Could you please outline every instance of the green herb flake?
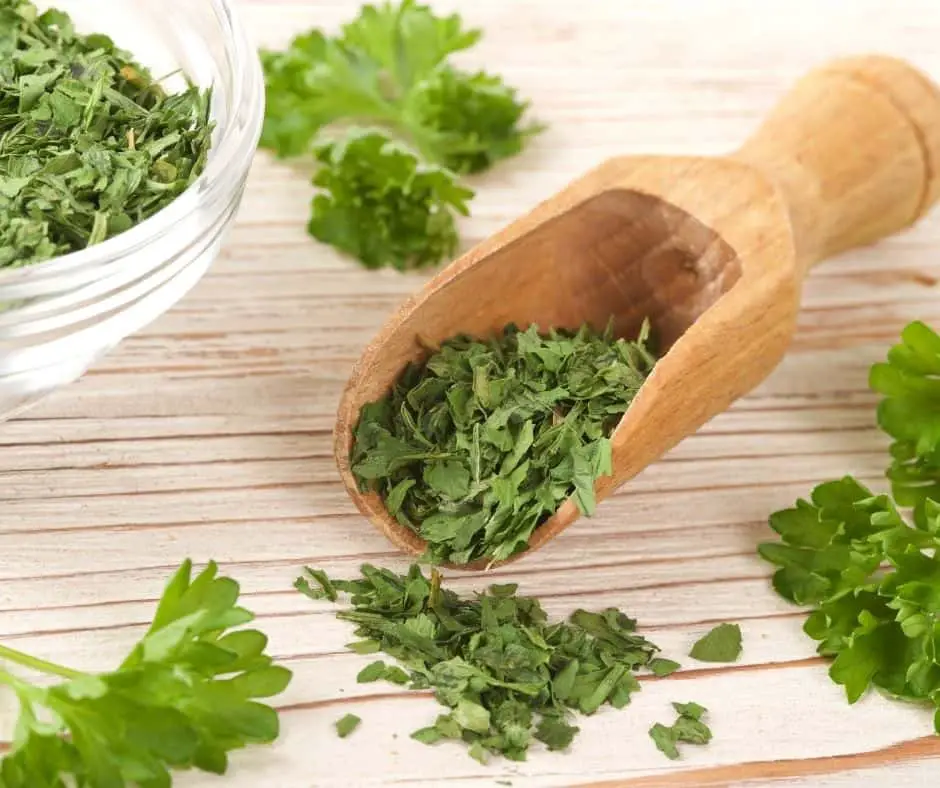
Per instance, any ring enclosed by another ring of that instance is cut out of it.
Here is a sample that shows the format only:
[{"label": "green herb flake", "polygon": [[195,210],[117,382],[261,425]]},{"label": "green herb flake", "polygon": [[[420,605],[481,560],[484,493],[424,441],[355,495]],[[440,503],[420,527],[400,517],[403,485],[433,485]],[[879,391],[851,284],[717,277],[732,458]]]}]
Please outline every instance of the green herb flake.
[{"label": "green herb flake", "polygon": [[336,721],[335,726],[337,734],[340,738],[347,738],[351,733],[357,729],[361,722],[361,718],[354,714],[348,713],[340,719]]},{"label": "green herb flake", "polygon": [[369,683],[377,681],[384,678],[387,668],[385,662],[380,660],[371,663],[360,671],[357,677],[357,683]]},{"label": "green herb flake", "polygon": [[[518,596],[516,585],[497,585],[466,599],[443,586],[441,576],[436,570],[427,578],[416,564],[404,575],[364,564],[359,580],[333,581],[333,586],[350,595],[353,607],[339,612],[336,616],[355,625],[360,642],[377,642],[404,667],[388,667],[381,661],[367,667],[368,677],[396,682],[407,676],[411,689],[431,691],[445,710],[433,723],[412,733],[412,739],[431,745],[444,741],[463,742],[472,757],[484,763],[491,754],[523,761],[535,740],[551,750],[566,750],[580,730],[571,722],[575,713],[592,714],[606,704],[620,709],[640,687],[635,672],[648,671],[659,658],[657,647],[636,632],[636,622],[616,609],[574,612],[567,622],[550,622],[536,599]],[[685,710],[690,719],[695,719],[692,705]]]},{"label": "green herb flake", "polygon": [[98,244],[155,215],[185,191],[204,170],[211,144],[210,93],[192,86],[177,94],[167,94],[151,74],[105,36],[79,34],[67,14],[57,10],[40,11],[26,0],[0,0],[0,48],[4,54],[0,87],[0,135],[4,141],[0,161],[0,268],[26,266]]},{"label": "green herb flake", "polygon": [[646,347],[646,326],[635,341],[614,338],[610,328],[599,334],[586,325],[577,331],[552,330],[543,336],[534,325],[523,331],[509,325],[501,335],[485,341],[460,336],[447,341],[422,364],[409,367],[386,398],[363,407],[355,433],[351,464],[360,486],[394,502],[388,511],[427,542],[427,559],[433,563],[467,564],[482,559],[502,561],[525,549],[534,530],[571,496],[586,515],[595,509],[594,484],[598,478],[611,472],[609,436],[656,362]]},{"label": "green herb flake", "polygon": [[742,649],[742,633],[739,625],[735,624],[724,623],[715,627],[695,643],[690,652],[690,656],[700,661],[726,663],[735,662],[740,656]]},{"label": "green herb flake", "polygon": [[234,580],[220,575],[214,562],[193,577],[191,561],[185,562],[167,584],[148,631],[116,669],[93,675],[43,661],[5,646],[0,646],[0,660],[59,678],[58,683],[33,684],[0,667],[0,684],[12,688],[21,706],[13,743],[0,764],[0,783],[11,788],[72,785],[119,786],[131,785],[170,786],[170,769],[196,769],[221,775],[227,771],[228,753],[250,744],[274,742],[280,732],[277,711],[260,700],[281,694],[291,680],[291,671],[276,665],[266,652],[267,638],[258,630],[242,628],[255,618],[250,611],[238,606],[239,586]]},{"label": "green herb flake", "polygon": [[679,759],[680,755],[678,744],[683,743],[698,745],[704,745],[710,742],[712,738],[712,733],[710,729],[701,719],[708,710],[696,703],[672,703],[679,716],[671,727],[658,723],[654,724],[649,730],[649,734],[658,749],[671,760]]},{"label": "green herb flake", "polygon": [[672,660],[662,658],[658,658],[651,661],[648,667],[657,677],[666,677],[679,670],[681,666],[679,663]]},{"label": "green herb flake", "polygon": [[306,576],[299,578],[295,584],[295,588],[307,596],[313,599],[326,599],[330,601],[335,601],[338,599],[336,590],[327,576],[322,570],[314,570],[308,569]]}]

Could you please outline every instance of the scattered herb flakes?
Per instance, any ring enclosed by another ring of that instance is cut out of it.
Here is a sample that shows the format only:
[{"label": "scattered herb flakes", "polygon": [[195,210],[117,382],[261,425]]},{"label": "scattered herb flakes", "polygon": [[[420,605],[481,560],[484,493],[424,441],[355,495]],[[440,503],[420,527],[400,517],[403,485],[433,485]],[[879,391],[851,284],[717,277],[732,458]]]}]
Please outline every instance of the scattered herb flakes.
[{"label": "scattered herb flakes", "polygon": [[[940,504],[936,500],[940,417],[936,416],[940,396],[936,376],[940,368],[940,337],[923,323],[914,322],[903,331],[901,344],[891,349],[887,363],[873,366],[870,377],[871,387],[885,396],[878,409],[878,424],[895,439],[888,471],[896,498],[875,494],[851,476],[817,485],[810,498],[772,515],[769,522],[781,541],[759,545],[760,555],[778,568],[773,578],[774,589],[789,601],[812,608],[803,630],[818,643],[818,653],[833,658],[829,673],[833,680],[844,687],[848,701],[854,703],[873,687],[895,698],[930,704],[936,708],[935,727],[940,734],[940,653],[936,648],[940,631]],[[910,521],[901,515],[897,505],[914,504]]]},{"label": "scattered herb flakes", "polygon": [[655,723],[649,730],[649,734],[658,749],[669,758],[674,760],[679,758],[679,752],[676,744],[677,740],[673,729],[660,723]]},{"label": "scattered herb flakes", "polygon": [[576,611],[567,622],[550,622],[536,599],[518,596],[516,585],[496,585],[467,599],[441,586],[441,575],[434,570],[428,578],[414,565],[405,576],[364,564],[360,579],[331,581],[335,590],[351,596],[352,609],[339,611],[338,618],[354,623],[361,642],[380,642],[382,651],[398,660],[403,668],[371,667],[374,673],[396,682],[395,669],[406,672],[410,689],[432,689],[438,702],[447,709],[433,724],[412,733],[412,738],[428,745],[445,740],[464,741],[471,756],[483,762],[492,754],[523,761],[534,739],[552,750],[566,750],[579,730],[571,721],[573,711],[591,715],[605,703],[621,709],[640,688],[636,672],[650,672],[659,659],[657,647],[636,633],[636,622],[614,608],[598,612]]},{"label": "scattered herb flakes", "polygon": [[[314,201],[309,231],[318,239],[360,259],[367,267],[417,268],[433,264],[453,254],[458,243],[454,214],[465,214],[472,192],[458,185],[455,173],[477,173],[522,150],[527,140],[544,127],[523,120],[528,106],[498,77],[483,72],[468,74],[449,65],[447,58],[478,43],[482,32],[464,27],[459,15],[437,16],[426,6],[406,0],[398,4],[368,5],[334,37],[315,30],[296,37],[284,52],[262,52],[267,96],[266,115],[261,144],[283,158],[313,153],[325,174],[316,176],[315,183],[321,190]],[[372,126],[365,141],[360,130],[336,142],[337,132],[358,124]]]},{"label": "scattered herb flakes", "polygon": [[326,573],[320,570],[309,570],[307,577],[298,578],[295,588],[311,598],[316,600],[325,599],[335,602],[338,598],[336,590],[333,586]]},{"label": "scattered herb flakes", "polygon": [[339,141],[328,142],[316,147],[315,156],[320,165],[312,181],[320,189],[313,200],[309,231],[314,237],[358,258],[367,269],[389,266],[402,270],[429,265],[454,254],[459,241],[454,214],[468,215],[467,203],[474,192],[459,185],[452,173],[440,167],[423,165],[415,154],[379,130],[352,130]]},{"label": "scattered herb flakes", "polygon": [[33,4],[22,0],[0,0],[0,134],[3,140],[3,154],[0,158],[0,267],[22,267],[89,247],[127,230],[161,210],[180,195],[203,171],[211,144],[210,93],[194,87],[169,96],[148,71],[106,36],[77,34],[69,15],[55,9],[40,13]]},{"label": "scattered herb flakes", "polygon": [[726,663],[735,662],[740,656],[742,649],[742,634],[739,624],[724,623],[715,627],[695,643],[690,652],[690,656],[700,661]]},{"label": "scattered herb flakes", "polygon": [[239,628],[253,620],[253,613],[238,606],[239,586],[233,579],[219,576],[214,562],[193,578],[191,562],[186,561],[168,583],[149,630],[116,670],[92,675],[44,661],[0,645],[0,660],[59,678],[59,683],[38,685],[0,669],[0,684],[13,690],[21,706],[15,739],[0,763],[0,783],[6,788],[37,788],[41,786],[120,786],[129,785],[170,786],[172,769],[197,769],[222,775],[227,769],[228,753],[253,743],[269,743],[279,736],[278,712],[258,700],[279,695],[288,685],[292,672],[271,662],[265,635],[256,630]]},{"label": "scattered herb flakes", "polygon": [[340,738],[347,738],[351,733],[357,729],[361,722],[361,718],[354,714],[348,713],[340,719],[336,721],[335,726],[337,733]]},{"label": "scattered herb flakes", "polygon": [[658,749],[669,758],[673,760],[680,758],[678,743],[685,743],[699,745],[707,744],[712,738],[712,733],[710,729],[701,719],[708,710],[696,703],[681,704],[677,703],[672,704],[679,716],[673,725],[668,727],[660,723],[655,724],[649,729],[649,734]]},{"label": "scattered herb flakes", "polygon": [[387,398],[364,406],[356,429],[350,464],[362,489],[378,492],[392,516],[427,541],[427,559],[434,563],[466,564],[480,559],[503,560],[525,549],[533,531],[571,495],[585,515],[594,513],[594,480],[611,472],[611,446],[608,437],[653,367],[655,359],[647,349],[648,331],[645,325],[635,342],[614,338],[610,329],[598,334],[586,326],[575,332],[553,330],[543,337],[535,326],[523,331],[509,325],[501,335],[486,341],[460,336],[447,341],[421,365],[410,365]]},{"label": "scattered herb flakes", "polygon": [[672,660],[661,658],[656,658],[650,662],[649,667],[653,674],[659,677],[667,677],[681,668],[679,663]]},{"label": "scattered herb flakes", "polygon": [[357,683],[369,683],[377,681],[384,678],[387,668],[384,662],[380,660],[371,663],[360,671],[357,676]]}]

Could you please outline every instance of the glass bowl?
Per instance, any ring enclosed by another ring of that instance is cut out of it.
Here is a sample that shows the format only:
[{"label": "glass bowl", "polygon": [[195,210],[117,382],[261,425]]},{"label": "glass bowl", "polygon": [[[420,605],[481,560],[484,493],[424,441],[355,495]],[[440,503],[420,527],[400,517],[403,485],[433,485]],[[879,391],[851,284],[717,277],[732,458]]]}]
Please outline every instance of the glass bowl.
[{"label": "glass bowl", "polygon": [[105,32],[157,75],[183,71],[197,85],[213,88],[212,115],[217,127],[206,169],[198,180],[174,202],[148,220],[104,243],[33,266],[0,270],[0,422],[39,401],[50,392],[80,377],[91,365],[121,341],[165,312],[194,286],[218,255],[223,238],[238,208],[260,133],[264,110],[263,78],[257,53],[228,0],[57,0],[38,4],[70,12],[80,32]]}]

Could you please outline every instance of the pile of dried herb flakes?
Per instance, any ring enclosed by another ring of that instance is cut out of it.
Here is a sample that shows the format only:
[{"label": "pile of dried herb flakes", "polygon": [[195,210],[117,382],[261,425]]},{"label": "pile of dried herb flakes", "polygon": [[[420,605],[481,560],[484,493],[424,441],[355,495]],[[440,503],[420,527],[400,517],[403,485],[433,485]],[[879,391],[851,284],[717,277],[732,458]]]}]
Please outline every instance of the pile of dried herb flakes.
[{"label": "pile of dried herb flakes", "polygon": [[363,407],[355,433],[350,464],[362,488],[380,494],[391,515],[427,541],[427,559],[433,563],[467,564],[481,559],[500,561],[525,549],[534,530],[571,495],[586,515],[595,511],[594,482],[611,471],[610,434],[656,363],[648,348],[646,326],[635,341],[614,338],[610,328],[599,334],[586,325],[576,332],[553,330],[542,336],[535,325],[523,331],[511,325],[500,335],[485,341],[460,336],[447,341],[422,364],[409,367],[387,397]]},{"label": "pile of dried herb flakes", "polygon": [[[469,599],[441,586],[441,575],[434,570],[428,578],[415,564],[405,576],[364,564],[359,580],[333,580],[320,570],[308,569],[295,586],[312,599],[336,601],[341,593],[348,595],[353,608],[340,610],[336,616],[355,625],[358,639],[347,647],[360,654],[383,652],[395,658],[404,668],[377,659],[359,672],[359,683],[383,680],[415,690],[433,690],[436,700],[447,709],[432,725],[415,731],[411,737],[429,745],[446,739],[464,742],[471,756],[484,763],[491,753],[522,761],[536,740],[551,750],[565,750],[580,730],[571,722],[575,712],[590,716],[606,704],[618,709],[626,706],[640,686],[637,673],[665,677],[680,668],[679,663],[660,657],[658,647],[636,632],[636,622],[612,607],[599,612],[575,611],[567,621],[549,622],[538,600],[517,595],[516,584],[495,585]],[[681,719],[671,728],[655,725],[649,734],[668,757],[677,757],[676,742],[705,744],[712,734],[701,719],[704,709],[696,704],[680,704]],[[337,722],[337,733],[344,738],[358,726],[359,718],[349,714]]]},{"label": "pile of dried herb flakes", "polygon": [[79,35],[68,15],[55,9],[40,13],[34,4],[21,0],[0,0],[0,254],[0,268],[25,266],[95,245],[151,217],[179,196],[203,171],[211,144],[210,93],[193,87],[169,96],[148,71],[104,34]]}]

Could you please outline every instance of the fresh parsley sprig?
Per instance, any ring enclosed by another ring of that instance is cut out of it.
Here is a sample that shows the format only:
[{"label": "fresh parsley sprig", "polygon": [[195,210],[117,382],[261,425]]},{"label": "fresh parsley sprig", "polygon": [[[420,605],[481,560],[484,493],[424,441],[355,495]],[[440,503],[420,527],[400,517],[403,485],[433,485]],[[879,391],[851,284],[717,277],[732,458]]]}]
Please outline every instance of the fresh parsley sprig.
[{"label": "fresh parsley sprig", "polygon": [[[878,423],[894,440],[888,473],[895,496],[877,495],[850,476],[816,486],[810,499],[771,515],[770,524],[782,540],[759,545],[760,555],[778,567],[773,579],[774,588],[787,600],[812,608],[803,630],[819,644],[818,653],[833,658],[829,676],[844,688],[849,702],[854,704],[872,686],[894,697],[936,706],[935,728],[940,731],[940,502],[940,337],[924,323],[914,321],[903,330],[901,343],[890,350],[887,362],[874,365],[870,375],[871,388],[885,396],[878,409]],[[903,517],[898,506],[913,506],[912,518]]]},{"label": "fresh parsley sprig", "polygon": [[888,472],[895,498],[901,506],[912,506],[928,498],[940,501],[940,337],[924,323],[918,321],[910,324],[902,331],[901,342],[889,350],[887,361],[873,366],[870,375],[870,387],[885,396],[878,408],[878,421],[881,428],[895,440],[891,448],[892,461]]},{"label": "fresh parsley sprig", "polygon": [[322,190],[313,200],[309,231],[316,238],[358,258],[368,269],[389,265],[401,269],[425,266],[455,253],[459,241],[453,213],[468,214],[467,202],[474,192],[458,185],[453,174],[440,167],[423,165],[414,153],[376,130],[354,130],[341,140],[320,144],[315,154],[320,166],[312,182]]},{"label": "fresh parsley sprig", "polygon": [[940,631],[940,505],[928,499],[917,506],[910,525],[887,496],[877,496],[851,477],[817,486],[810,501],[799,501],[795,507],[773,514],[770,526],[782,536],[782,543],[761,544],[760,555],[779,567],[774,577],[774,588],[788,600],[815,608],[803,627],[808,635],[819,642],[819,653],[835,658],[829,670],[832,680],[844,686],[849,701],[854,704],[871,685],[898,697],[937,704],[940,699],[940,655],[935,648]]},{"label": "fresh parsley sprig", "polygon": [[279,734],[277,711],[257,700],[278,695],[288,686],[292,672],[274,664],[266,653],[267,637],[255,629],[237,629],[255,618],[251,612],[237,605],[240,589],[234,580],[220,576],[214,562],[193,578],[191,562],[186,561],[168,583],[148,632],[116,670],[87,674],[0,645],[0,662],[62,679],[51,685],[33,683],[11,669],[0,668],[0,683],[14,692],[21,707],[10,751],[0,762],[0,788],[63,788],[68,784],[82,788],[167,787],[172,784],[171,770],[193,768],[219,774],[226,772],[228,753],[252,743],[271,743]]},{"label": "fresh parsley sprig", "polygon": [[[459,15],[436,16],[431,9],[412,0],[363,6],[358,16],[333,37],[316,30],[297,36],[283,52],[262,51],[267,91],[267,109],[261,144],[283,158],[313,153],[326,174],[314,177],[318,191],[309,230],[315,237],[359,258],[368,268],[386,264],[399,269],[424,267],[452,255],[457,245],[455,214],[464,214],[472,193],[457,184],[457,174],[482,172],[501,159],[517,154],[542,125],[524,120],[528,105],[498,77],[484,72],[466,73],[452,66],[447,58],[476,44],[482,31],[465,28]],[[351,125],[369,128],[370,143],[363,143],[361,132],[353,130],[349,141],[336,140]],[[415,171],[424,172],[430,184],[413,191],[408,186]],[[407,151],[408,162],[398,153],[379,156],[376,151]],[[387,253],[377,249],[386,241],[392,247]]]}]

